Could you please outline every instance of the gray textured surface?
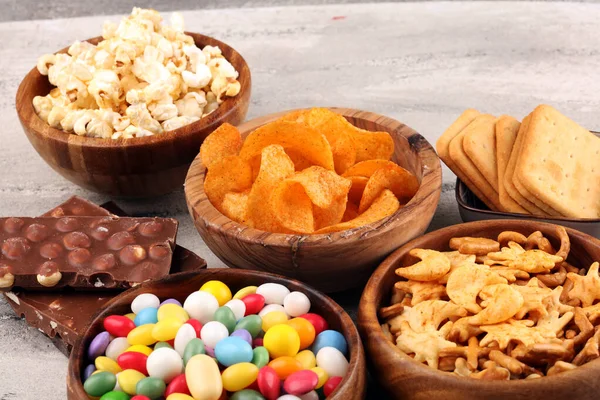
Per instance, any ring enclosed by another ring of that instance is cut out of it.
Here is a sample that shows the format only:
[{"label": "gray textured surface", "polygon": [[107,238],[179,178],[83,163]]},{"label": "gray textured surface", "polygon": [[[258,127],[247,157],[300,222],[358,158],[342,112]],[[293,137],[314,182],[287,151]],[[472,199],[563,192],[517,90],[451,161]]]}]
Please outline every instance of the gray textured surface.
[{"label": "gray textured surface", "polygon": [[[398,119],[419,131],[432,143],[465,108],[472,107],[494,114],[509,113],[520,118],[541,102],[548,102],[589,128],[600,128],[599,102],[600,40],[597,29],[600,6],[593,4],[545,3],[435,3],[377,4],[271,8],[253,8],[184,12],[188,29],[215,36],[229,43],[245,56],[252,69],[254,86],[249,118],[291,108],[322,105],[346,106],[378,112]],[[31,147],[22,132],[14,110],[14,95],[19,82],[41,54],[63,47],[74,40],[98,35],[104,16],[75,19],[0,23],[0,118],[3,128],[0,132],[0,215],[38,215],[73,194],[78,194],[100,203],[109,199],[82,190],[61,178],[48,168]],[[7,305],[0,301],[0,400],[40,399],[60,400],[65,398],[66,360],[43,335],[16,318]],[[125,210],[137,215],[156,214],[177,217],[181,223],[179,241],[205,258],[212,267],[221,265],[202,243],[189,220],[182,191],[162,198],[137,202],[119,202]],[[459,222],[452,184],[454,177],[444,166],[444,194],[430,230]]]}]

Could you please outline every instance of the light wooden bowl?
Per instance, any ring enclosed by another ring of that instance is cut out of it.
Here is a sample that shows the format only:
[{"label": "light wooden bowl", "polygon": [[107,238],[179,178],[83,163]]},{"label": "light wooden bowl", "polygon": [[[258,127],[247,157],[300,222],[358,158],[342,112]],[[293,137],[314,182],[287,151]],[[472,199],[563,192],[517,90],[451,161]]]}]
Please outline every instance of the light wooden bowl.
[{"label": "light wooden bowl", "polygon": [[336,390],[329,398],[339,400],[356,400],[364,398],[366,391],[366,372],[364,352],[361,341],[356,328],[350,317],[341,307],[328,297],[303,283],[275,275],[256,272],[222,268],[175,274],[159,280],[148,282],[127,291],[116,297],[105,305],[94,317],[85,334],[76,344],[69,359],[67,382],[68,400],[88,399],[81,381],[81,376],[85,363],[86,349],[93,338],[104,329],[102,323],[104,318],[113,314],[124,314],[130,311],[130,304],[135,297],[142,293],[153,293],[162,299],[175,298],[182,302],[191,293],[198,290],[202,284],[210,280],[219,280],[227,284],[234,292],[246,286],[271,282],[283,284],[291,290],[301,291],[307,295],[312,303],[311,312],[319,313],[327,320],[331,329],[337,330],[343,334],[348,343],[350,362],[348,372]]},{"label": "light wooden bowl", "polygon": [[[251,76],[249,68],[242,56],[227,44],[210,37],[194,33],[186,33],[193,37],[198,46],[218,46],[225,57],[239,71],[240,93],[235,97],[226,99],[216,111],[196,122],[173,131],[154,136],[119,140],[83,137],[52,128],[36,115],[32,102],[35,96],[48,94],[52,87],[47,77],[40,74],[37,68],[33,68],[20,84],[16,97],[17,112],[26,135],[35,149],[48,165],[65,178],[86,189],[114,196],[131,197],[155,196],[171,192],[181,187],[190,164],[197,154],[203,139],[224,122],[236,125],[243,121],[247,112],[251,91]],[[96,45],[103,38],[98,37],[87,40]],[[59,51],[65,53],[68,48]]]},{"label": "light wooden bowl", "polygon": [[[384,336],[376,313],[380,307],[389,305],[392,288],[397,279],[394,269],[412,264],[415,260],[407,254],[414,248],[449,250],[448,243],[451,237],[469,236],[495,238],[502,231],[511,230],[527,235],[539,230],[558,248],[560,243],[555,230],[555,225],[535,221],[517,220],[491,220],[455,225],[432,232],[408,243],[389,256],[373,274],[364,291],[359,306],[358,325],[367,350],[373,374],[388,391],[390,398],[409,400],[515,400],[538,399],[552,400],[569,399],[595,399],[600,389],[600,358],[574,370],[538,379],[503,381],[485,381],[457,376],[436,370],[415,361],[400,350]],[[600,241],[586,234],[567,228],[572,243],[568,262],[578,267],[589,267],[593,261],[600,260]]]},{"label": "light wooden bowl", "polygon": [[[233,221],[222,214],[213,206],[204,193],[204,177],[206,172],[199,155],[193,162],[186,179],[185,190],[188,207],[197,229],[206,244],[224,263],[233,268],[253,269],[285,275],[305,282],[325,292],[335,292],[363,285],[377,265],[390,253],[399,246],[420,235],[426,230],[436,209],[441,191],[441,170],[439,160],[431,145],[419,134],[409,127],[393,119],[373,113],[350,109],[331,108],[356,126],[373,131],[388,131],[395,142],[395,153],[391,159],[417,176],[421,186],[411,201],[392,215],[374,223],[351,230],[328,234],[310,235],[295,235],[271,233],[251,228]],[[244,138],[255,129],[286,114],[279,113],[255,119],[243,124],[239,128]]]}]

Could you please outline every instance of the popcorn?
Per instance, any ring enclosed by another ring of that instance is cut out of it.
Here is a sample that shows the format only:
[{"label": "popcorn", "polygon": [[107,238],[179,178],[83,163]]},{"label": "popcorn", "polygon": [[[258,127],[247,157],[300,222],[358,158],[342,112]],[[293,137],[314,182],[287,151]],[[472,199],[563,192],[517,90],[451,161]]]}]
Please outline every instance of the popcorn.
[{"label": "popcorn", "polygon": [[64,130],[82,136],[118,139],[150,136],[176,129],[199,120],[217,109],[226,97],[235,97],[242,87],[237,79],[239,74],[218,48],[213,46],[198,48],[191,37],[185,34],[183,17],[176,12],[170,17],[171,26],[164,25],[161,15],[156,10],[133,8],[132,12],[118,24],[107,22],[102,27],[103,40],[96,45],[86,42],[76,41],[69,48],[67,54],[47,54],[39,58],[36,69],[43,75],[47,75],[50,83],[55,86],[47,96],[36,96],[32,102],[37,115],[54,128]]}]

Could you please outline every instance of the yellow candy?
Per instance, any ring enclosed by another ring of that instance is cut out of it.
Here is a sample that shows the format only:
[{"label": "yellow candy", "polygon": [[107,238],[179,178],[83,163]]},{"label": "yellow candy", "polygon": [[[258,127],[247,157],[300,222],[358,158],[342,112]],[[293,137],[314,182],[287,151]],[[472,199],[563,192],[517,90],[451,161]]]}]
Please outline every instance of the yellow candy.
[{"label": "yellow candy", "polygon": [[319,367],[314,367],[310,369],[310,370],[316,373],[318,377],[318,382],[316,388],[317,389],[321,388],[326,382],[329,378],[327,373],[323,368]]},{"label": "yellow candy", "polygon": [[159,341],[154,338],[152,334],[154,328],[156,324],[147,324],[145,325],[139,326],[130,331],[127,337],[129,344],[134,345],[151,345]]},{"label": "yellow candy", "polygon": [[188,362],[185,368],[185,375],[189,390],[195,400],[218,400],[223,392],[223,383],[218,365],[210,356],[200,354],[192,357]]},{"label": "yellow candy", "polygon": [[257,286],[248,286],[243,288],[236,292],[236,293],[233,297],[233,299],[241,299],[246,296],[250,294],[255,294],[257,289]]},{"label": "yellow candy", "polygon": [[263,344],[270,354],[271,358],[275,358],[283,356],[288,356],[293,357],[298,353],[300,346],[300,338],[296,330],[287,324],[280,324],[272,327],[264,334]]},{"label": "yellow candy", "polygon": [[123,371],[117,376],[117,380],[121,390],[130,395],[136,395],[136,386],[138,382],[146,377],[145,375],[138,371],[133,369],[128,369]]},{"label": "yellow candy", "polygon": [[222,376],[223,386],[225,390],[233,392],[241,390],[252,384],[257,378],[260,369],[254,364],[247,362],[243,362],[232,365],[223,371]]},{"label": "yellow candy", "polygon": [[135,320],[136,314],[134,313],[127,313],[129,314],[125,314],[125,318],[126,317],[133,321]]},{"label": "yellow candy", "polygon": [[194,400],[194,398],[186,394],[178,393],[174,393],[170,395],[169,395],[166,400]]},{"label": "yellow candy", "polygon": [[129,347],[125,352],[136,352],[144,354],[147,356],[149,356],[152,351],[153,350],[149,347],[144,345],[133,345]]},{"label": "yellow candy", "polygon": [[117,363],[117,362],[109,358],[104,356],[100,356],[95,359],[95,366],[97,370],[102,371],[107,371],[112,373],[115,374],[123,370],[121,368]]},{"label": "yellow candy", "polygon": [[232,299],[232,295],[229,287],[222,282],[217,280],[213,280],[205,283],[200,289],[200,291],[205,291],[210,293],[218,300],[219,306],[223,306]]},{"label": "yellow candy", "polygon": [[288,317],[286,313],[282,311],[272,311],[262,317],[262,329],[265,333],[274,326],[280,324],[284,324],[288,321]]},{"label": "yellow candy", "polygon": [[156,323],[153,328],[152,333],[152,337],[157,341],[168,341],[174,339],[179,329],[183,324],[184,322],[177,318],[170,317]]},{"label": "yellow candy", "polygon": [[186,322],[189,318],[188,313],[180,306],[176,304],[168,303],[161,306],[158,310],[157,314],[157,318],[159,322],[165,319],[170,318],[176,318],[181,320],[182,322]]},{"label": "yellow candy", "polygon": [[294,357],[302,364],[303,369],[310,369],[316,367],[316,358],[313,352],[309,350],[304,350],[300,352]]}]

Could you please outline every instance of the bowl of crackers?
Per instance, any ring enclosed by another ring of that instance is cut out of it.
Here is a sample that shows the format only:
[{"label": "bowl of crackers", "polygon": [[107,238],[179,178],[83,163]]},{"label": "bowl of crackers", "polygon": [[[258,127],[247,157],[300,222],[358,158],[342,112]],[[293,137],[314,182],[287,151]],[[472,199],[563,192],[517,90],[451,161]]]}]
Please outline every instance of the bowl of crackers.
[{"label": "bowl of crackers", "polygon": [[363,293],[359,307],[358,325],[377,377],[393,398],[412,399],[562,399],[566,398],[593,399],[600,388],[596,377],[600,372],[600,277],[599,273],[600,241],[584,233],[558,225],[526,220],[494,220],[472,222],[443,228],[409,242],[389,256],[373,274]]},{"label": "bowl of crackers", "polygon": [[521,121],[507,115],[498,117],[471,109],[465,111],[441,136],[436,145],[439,156],[457,176],[456,197],[462,219],[466,222],[484,219],[520,218],[562,224],[600,238],[600,136],[589,131],[548,105],[540,105]]},{"label": "bowl of crackers", "polygon": [[244,59],[236,50],[219,40],[201,34],[185,32],[183,18],[175,12],[169,24],[163,23],[161,15],[155,10],[135,8],[119,24],[105,23],[100,37],[75,42],[69,47],[40,57],[37,64],[21,82],[16,97],[17,112],[25,133],[34,148],[46,163],[65,178],[86,189],[114,196],[131,197],[158,196],[181,188],[187,171],[204,138],[223,123],[239,124],[245,119],[251,92],[251,77],[249,68]]},{"label": "bowl of crackers", "polygon": [[341,291],[364,284],[376,266],[397,247],[423,233],[427,228],[436,208],[441,190],[441,170],[439,161],[431,145],[413,129],[388,117],[358,110],[337,108],[314,108],[280,113],[259,118],[235,127],[224,125],[206,139],[186,178],[185,190],[189,211],[204,242],[228,267],[252,269],[281,274],[306,282],[325,292]]}]

